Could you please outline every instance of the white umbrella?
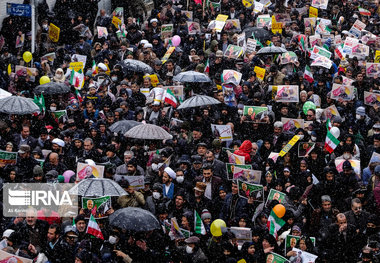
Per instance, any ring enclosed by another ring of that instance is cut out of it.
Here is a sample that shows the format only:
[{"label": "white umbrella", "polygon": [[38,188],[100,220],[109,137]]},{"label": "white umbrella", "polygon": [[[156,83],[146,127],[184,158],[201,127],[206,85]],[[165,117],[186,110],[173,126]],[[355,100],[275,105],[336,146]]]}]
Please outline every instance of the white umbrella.
[{"label": "white umbrella", "polygon": [[4,90],[5,89],[0,89],[0,99],[3,98],[9,97],[13,95],[9,92]]},{"label": "white umbrella", "polygon": [[155,140],[163,140],[172,139],[172,135],[170,135],[167,131],[160,127],[156,125],[150,124],[142,124],[144,125],[139,125],[132,128],[128,131],[125,134],[126,137],[138,139]]},{"label": "white umbrella", "polygon": [[210,78],[205,74],[194,71],[187,71],[179,73],[175,77],[174,75],[173,81],[182,82],[191,82],[195,83],[200,82],[211,82]]},{"label": "white umbrella", "polygon": [[4,98],[0,99],[0,112],[1,112],[9,114],[16,114],[20,115],[31,114],[40,111],[40,109],[36,103],[34,103],[32,99],[27,98],[19,96],[11,96]]},{"label": "white umbrella", "polygon": [[110,179],[102,178],[89,178],[81,181],[69,190],[69,194],[76,194],[80,196],[118,196],[127,195],[127,193],[119,184],[114,181]]},{"label": "white umbrella", "polygon": [[177,109],[183,109],[187,108],[203,106],[207,105],[220,104],[221,102],[212,97],[211,97],[204,95],[195,95],[184,101]]}]

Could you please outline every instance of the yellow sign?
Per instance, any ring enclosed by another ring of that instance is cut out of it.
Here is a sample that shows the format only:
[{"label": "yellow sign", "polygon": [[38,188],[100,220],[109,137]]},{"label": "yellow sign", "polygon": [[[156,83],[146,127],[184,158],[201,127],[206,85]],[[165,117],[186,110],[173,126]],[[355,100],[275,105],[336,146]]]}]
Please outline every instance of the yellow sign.
[{"label": "yellow sign", "polygon": [[159,82],[158,78],[156,74],[153,74],[148,76],[149,78],[150,76],[151,84],[154,88],[155,87],[156,87]]},{"label": "yellow sign", "polygon": [[379,63],[380,61],[380,50],[376,50],[375,54],[374,63]]},{"label": "yellow sign", "polygon": [[282,34],[282,23],[280,22],[276,22],[275,16],[272,16],[272,33],[274,34],[278,33]]},{"label": "yellow sign", "polygon": [[69,65],[69,67],[70,69],[75,71],[77,72],[82,69],[82,71],[84,67],[83,62],[71,62]]},{"label": "yellow sign", "polygon": [[318,9],[311,6],[310,5],[309,13],[309,17],[316,17],[317,19],[318,15]]},{"label": "yellow sign", "polygon": [[218,91],[222,91],[223,90],[221,85],[217,85],[216,84]]},{"label": "yellow sign", "polygon": [[254,71],[255,72],[258,79],[264,80],[265,74],[266,69],[265,71],[265,69],[257,66],[255,66]]},{"label": "yellow sign", "polygon": [[226,22],[227,18],[228,20],[228,15],[225,15],[219,14],[216,19],[216,21]]},{"label": "yellow sign", "polygon": [[161,60],[163,65],[165,62],[166,64],[166,62],[169,58],[172,53],[174,52],[175,48],[176,47],[170,47],[167,51],[164,56]]},{"label": "yellow sign", "polygon": [[122,23],[121,19],[117,18],[119,17],[113,16],[112,23],[116,28],[119,28],[119,25],[123,24]]},{"label": "yellow sign", "polygon": [[283,157],[297,142],[301,137],[302,136],[296,135],[287,143],[286,147],[285,145],[284,147],[279,154],[280,157]]},{"label": "yellow sign", "polygon": [[251,7],[252,6],[254,1],[252,0],[242,0],[243,5],[247,8]]},{"label": "yellow sign", "polygon": [[49,31],[49,38],[50,38],[52,42],[58,42],[60,33],[60,28],[51,23],[50,22]]}]

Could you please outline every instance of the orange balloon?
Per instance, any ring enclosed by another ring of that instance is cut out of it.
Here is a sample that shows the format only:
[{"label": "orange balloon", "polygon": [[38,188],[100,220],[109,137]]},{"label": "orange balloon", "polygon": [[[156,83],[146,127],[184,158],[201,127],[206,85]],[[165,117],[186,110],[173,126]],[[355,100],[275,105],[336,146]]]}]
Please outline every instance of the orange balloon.
[{"label": "orange balloon", "polygon": [[277,217],[282,218],[285,214],[286,210],[284,206],[281,204],[276,204],[278,205],[274,206],[273,211],[277,216]]}]

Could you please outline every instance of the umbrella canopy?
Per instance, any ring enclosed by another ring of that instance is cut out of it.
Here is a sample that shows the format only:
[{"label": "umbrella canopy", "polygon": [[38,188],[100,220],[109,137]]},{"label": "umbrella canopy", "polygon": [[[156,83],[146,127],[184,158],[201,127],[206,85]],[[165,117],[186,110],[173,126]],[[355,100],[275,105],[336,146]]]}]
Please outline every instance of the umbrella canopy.
[{"label": "umbrella canopy", "polygon": [[125,59],[125,60],[119,63],[123,68],[123,71],[132,71],[142,73],[147,73],[151,74],[153,73],[153,69],[150,66],[143,62],[138,60],[129,59]]},{"label": "umbrella canopy", "polygon": [[12,97],[8,97],[0,99],[0,112],[6,113],[9,114],[15,114],[20,115],[31,114],[36,112],[40,110],[36,103],[34,103],[32,99],[27,98],[18,96],[10,96]]},{"label": "umbrella canopy", "polygon": [[172,139],[172,135],[170,135],[167,131],[160,127],[156,125],[150,124],[142,124],[144,125],[139,125],[132,128],[128,131],[125,134],[126,137],[138,139],[157,140],[163,140]]},{"label": "umbrella canopy", "polygon": [[252,37],[252,33],[254,35],[255,39],[259,40],[260,42],[264,44],[267,40],[270,40],[271,33],[267,30],[263,28],[253,27],[248,27],[243,30],[243,31],[246,34],[246,38]]},{"label": "umbrella canopy", "polygon": [[259,55],[265,55],[278,54],[287,52],[287,50],[283,48],[274,46],[269,46],[271,47],[265,47],[260,49],[256,54]]},{"label": "umbrella canopy", "polygon": [[109,216],[109,222],[111,226],[117,227],[126,230],[132,230],[137,232],[141,232],[150,231],[156,229],[160,229],[160,223],[152,213],[146,210],[140,208],[132,207],[126,207],[128,208],[123,208],[116,211]]},{"label": "umbrella canopy", "polygon": [[76,194],[82,196],[118,196],[127,195],[127,193],[119,184],[114,181],[110,179],[100,178],[89,178],[81,181],[69,190],[69,194]]},{"label": "umbrella canopy", "polygon": [[220,104],[220,101],[216,100],[215,98],[203,95],[195,95],[184,101],[177,109],[182,109],[194,107],[203,106],[207,105]]},{"label": "umbrella canopy", "polygon": [[205,74],[194,71],[185,71],[187,72],[182,72],[175,76],[174,76],[173,80],[179,82],[211,82],[210,78]]},{"label": "umbrella canopy", "polygon": [[109,127],[109,130],[114,133],[119,133],[119,132],[123,134],[130,130],[132,128],[138,125],[140,125],[143,123],[132,120],[121,120],[123,121],[119,121],[113,124]]},{"label": "umbrella canopy", "polygon": [[51,82],[41,85],[37,86],[34,90],[34,93],[39,95],[39,94],[43,93],[45,95],[52,95],[69,93],[70,91],[70,87],[63,83],[55,82]]}]

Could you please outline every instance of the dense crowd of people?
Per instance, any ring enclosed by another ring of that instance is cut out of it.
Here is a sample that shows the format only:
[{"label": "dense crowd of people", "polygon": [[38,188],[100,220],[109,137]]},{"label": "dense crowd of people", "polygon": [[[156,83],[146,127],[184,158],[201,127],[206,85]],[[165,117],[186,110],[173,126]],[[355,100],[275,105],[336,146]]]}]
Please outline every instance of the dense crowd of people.
[{"label": "dense crowd of people", "polygon": [[[31,210],[17,217],[2,217],[0,227],[5,245],[1,241],[2,251],[39,262],[263,262],[306,262],[293,248],[318,257],[307,262],[380,262],[380,70],[379,61],[380,7],[377,1],[347,0],[311,1],[251,1],[223,0],[219,2],[192,0],[154,1],[152,11],[142,0],[126,1],[111,1],[113,13],[97,9],[98,0],[57,0],[54,6],[49,7],[45,0],[37,2],[37,24],[35,51],[31,62],[23,60],[23,53],[32,51],[31,18],[11,15],[4,19],[0,33],[0,88],[14,96],[41,98],[34,90],[46,76],[52,84],[62,83],[70,87],[70,92],[52,95],[44,94],[44,102],[37,113],[25,115],[1,114],[0,127],[0,151],[17,153],[17,160],[10,164],[0,161],[1,183],[78,183],[78,163],[104,166],[104,175],[94,175],[93,170],[85,171],[83,177],[102,177],[116,181],[128,194],[111,198],[112,206],[102,218],[95,218],[104,239],[96,238],[87,232],[93,202],[79,208],[77,216],[57,217],[44,210]],[[163,228],[144,232],[123,229],[109,224],[108,215],[127,207],[138,207],[153,213]],[[172,135],[172,139],[161,140],[135,139],[110,130],[110,126],[122,120],[158,125]],[[262,186],[263,196],[245,195],[226,164],[240,161],[262,176],[260,181],[252,184]],[[196,95],[206,95],[216,99],[218,103],[182,109],[176,109],[184,100]],[[210,82],[178,82],[175,77],[184,72],[195,75],[194,71],[209,76]],[[279,228],[272,229],[274,207],[280,203],[286,208]],[[224,15],[240,25],[233,28],[219,28],[214,21]],[[152,70],[145,72],[122,62],[128,59],[144,62]],[[74,54],[85,59],[82,71],[74,73],[70,63],[76,62]],[[212,222],[220,218],[225,224],[220,235],[213,233]],[[231,132],[228,139],[222,137],[212,125],[224,125]],[[130,180],[132,176],[144,176],[143,186],[137,190]],[[249,240],[242,241],[234,229],[249,229]],[[167,88],[183,86],[174,103]],[[53,25],[60,29],[58,41],[54,42],[51,34]],[[202,221],[205,232],[197,230],[197,214]],[[285,198],[275,200],[272,189],[282,193]],[[282,48],[286,51],[261,52],[267,48]],[[298,145],[311,146],[303,156]],[[173,218],[181,231],[173,230]],[[264,14],[269,23],[259,24]],[[200,27],[194,33],[189,24]],[[66,111],[62,117],[55,114],[62,110]],[[279,32],[272,26],[281,23]],[[232,71],[233,81],[225,76]],[[356,25],[365,25],[355,32]],[[287,96],[297,100],[287,102]],[[327,141],[336,142],[333,148]],[[288,60],[285,54],[294,57]]]}]

